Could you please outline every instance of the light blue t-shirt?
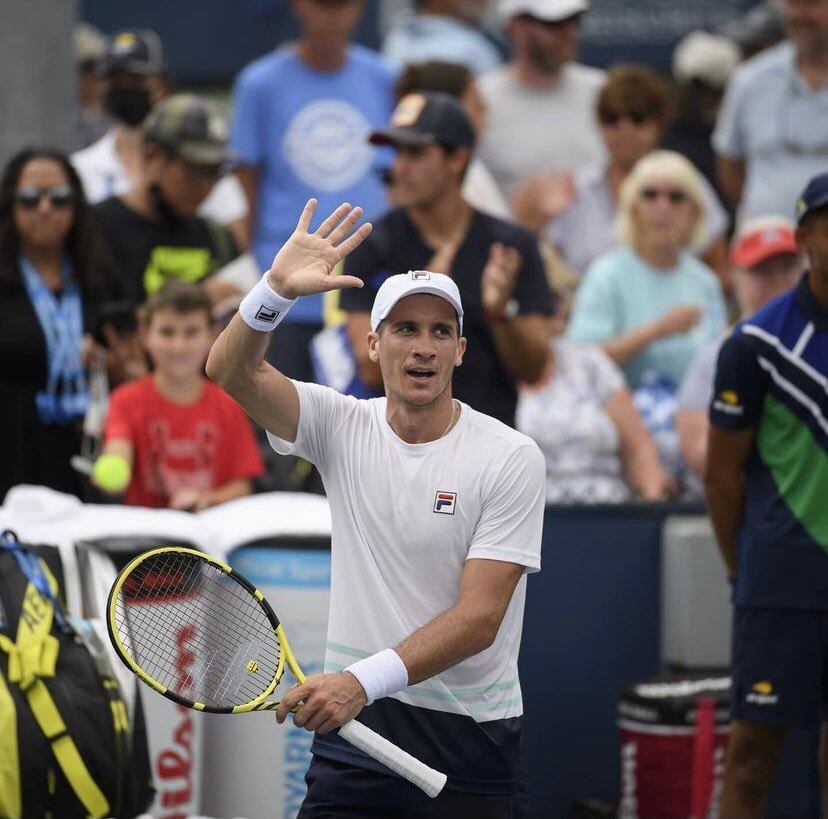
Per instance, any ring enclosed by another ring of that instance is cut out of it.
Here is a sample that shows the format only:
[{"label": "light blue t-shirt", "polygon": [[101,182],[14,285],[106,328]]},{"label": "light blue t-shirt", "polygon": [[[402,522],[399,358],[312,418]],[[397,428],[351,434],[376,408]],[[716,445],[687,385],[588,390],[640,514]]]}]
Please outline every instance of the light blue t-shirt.
[{"label": "light blue t-shirt", "polygon": [[828,168],[828,85],[813,91],[796,68],[794,45],[786,41],[747,61],[736,70],[728,84],[712,139],[716,152],[728,157],[743,160],[746,165],[745,183],[739,210],[739,223],[761,216],[776,215],[793,218],[796,199],[810,178]]},{"label": "light blue t-shirt", "polygon": [[[235,84],[231,146],[238,161],[261,168],[260,186],[252,248],[263,271],[269,268],[275,254],[293,231],[304,204],[312,196],[319,200],[315,225],[345,200],[364,208],[366,219],[376,218],[389,206],[379,172],[390,163],[390,155],[370,146],[366,138],[373,129],[387,126],[393,107],[394,68],[382,57],[362,46],[350,46],[346,64],[336,72],[317,72],[301,60],[292,47],[281,48],[253,62],[242,71]],[[286,320],[304,323],[319,323],[322,317],[322,295],[301,298]]]},{"label": "light blue t-shirt", "polygon": [[717,278],[707,266],[688,253],[682,253],[676,267],[671,270],[656,269],[648,265],[629,247],[620,247],[602,256],[591,265],[580,285],[566,336],[580,342],[601,343],[654,321],[676,306],[692,304],[702,308],[702,320],[690,332],[669,337],[652,343],[639,354],[622,366],[630,386],[636,389],[644,372],[651,370],[670,379],[678,385],[697,348],[708,340],[718,337],[724,330],[726,321],[725,306]]},{"label": "light blue t-shirt", "polygon": [[401,65],[418,64],[433,60],[446,61],[463,65],[476,74],[481,74],[499,67],[503,61],[501,55],[492,43],[476,28],[459,20],[443,15],[419,14],[405,17],[389,31],[383,45],[383,54]]}]

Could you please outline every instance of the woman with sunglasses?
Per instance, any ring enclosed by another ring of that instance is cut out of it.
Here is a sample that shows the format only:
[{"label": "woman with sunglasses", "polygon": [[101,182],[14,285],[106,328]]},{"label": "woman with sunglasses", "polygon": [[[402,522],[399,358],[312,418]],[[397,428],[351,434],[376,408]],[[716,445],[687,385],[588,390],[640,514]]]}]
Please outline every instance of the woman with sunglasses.
[{"label": "woman with sunglasses", "polygon": [[47,149],[25,149],[10,159],[0,179],[0,453],[0,499],[17,483],[40,484],[76,494],[81,491],[80,476],[70,467],[70,459],[80,451],[81,423],[90,400],[83,359],[90,345],[86,332],[93,322],[96,308],[107,294],[103,279],[100,240],[76,172],[62,153]]},{"label": "woman with sunglasses", "polygon": [[[611,70],[597,100],[596,110],[601,136],[607,151],[607,160],[572,175],[559,176],[546,182],[545,213],[537,215],[518,213],[526,224],[539,230],[545,227],[545,235],[573,272],[582,276],[596,258],[617,244],[614,228],[621,185],[636,163],[660,144],[670,120],[671,106],[669,86],[657,75],[646,69],[634,66],[619,66]],[[726,270],[726,237],[728,218],[711,185],[702,178],[701,183],[708,231],[697,252],[721,277]]]},{"label": "woman with sunglasses", "polygon": [[686,157],[671,151],[656,151],[638,162],[620,187],[617,230],[620,246],[597,259],[589,268],[579,288],[568,336],[577,341],[601,344],[605,352],[622,367],[632,388],[639,387],[648,371],[674,388],[680,381],[697,347],[722,333],[726,324],[725,307],[718,281],[712,271],[692,254],[704,244],[707,235],[700,175]]}]

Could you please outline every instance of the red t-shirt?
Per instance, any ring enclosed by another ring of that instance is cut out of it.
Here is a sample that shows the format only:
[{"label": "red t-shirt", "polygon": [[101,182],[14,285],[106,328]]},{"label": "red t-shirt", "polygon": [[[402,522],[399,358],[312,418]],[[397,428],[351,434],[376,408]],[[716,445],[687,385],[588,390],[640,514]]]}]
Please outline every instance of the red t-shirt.
[{"label": "red t-shirt", "polygon": [[134,453],[132,478],[124,497],[124,504],[161,508],[167,507],[172,494],[182,486],[206,490],[219,487],[234,479],[250,479],[263,473],[263,464],[256,440],[246,415],[237,403],[212,382],[205,380],[201,398],[190,404],[173,403],[161,395],[151,375],[118,387],[111,395],[104,435],[105,440],[126,439],[132,443]]}]

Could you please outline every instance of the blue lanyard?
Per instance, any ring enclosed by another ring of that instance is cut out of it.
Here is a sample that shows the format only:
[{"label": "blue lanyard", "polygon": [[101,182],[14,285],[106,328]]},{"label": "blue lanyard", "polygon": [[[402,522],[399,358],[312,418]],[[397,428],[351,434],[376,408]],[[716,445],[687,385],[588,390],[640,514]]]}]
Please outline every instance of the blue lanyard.
[{"label": "blue lanyard", "polygon": [[39,417],[45,423],[67,424],[85,414],[89,400],[86,379],[81,360],[81,350],[83,331],[82,307],[79,288],[68,262],[64,262],[62,273],[62,297],[58,297],[48,289],[29,260],[21,255],[19,263],[24,285],[46,339],[48,370],[46,389],[37,393],[35,401]]},{"label": "blue lanyard", "polygon": [[0,536],[0,548],[11,552],[24,575],[34,586],[37,591],[52,604],[55,619],[63,631],[70,631],[62,607],[54,595],[38,558],[18,541],[17,536],[11,530],[4,530]]}]

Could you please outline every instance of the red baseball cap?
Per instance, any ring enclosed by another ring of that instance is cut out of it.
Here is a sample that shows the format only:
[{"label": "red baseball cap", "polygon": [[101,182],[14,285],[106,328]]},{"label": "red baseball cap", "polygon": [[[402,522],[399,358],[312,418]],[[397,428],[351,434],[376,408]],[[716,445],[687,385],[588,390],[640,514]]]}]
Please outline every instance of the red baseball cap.
[{"label": "red baseball cap", "polygon": [[794,224],[783,218],[763,218],[747,222],[731,244],[730,262],[732,266],[742,268],[751,268],[774,256],[784,254],[799,254],[795,238],[795,229]]}]

